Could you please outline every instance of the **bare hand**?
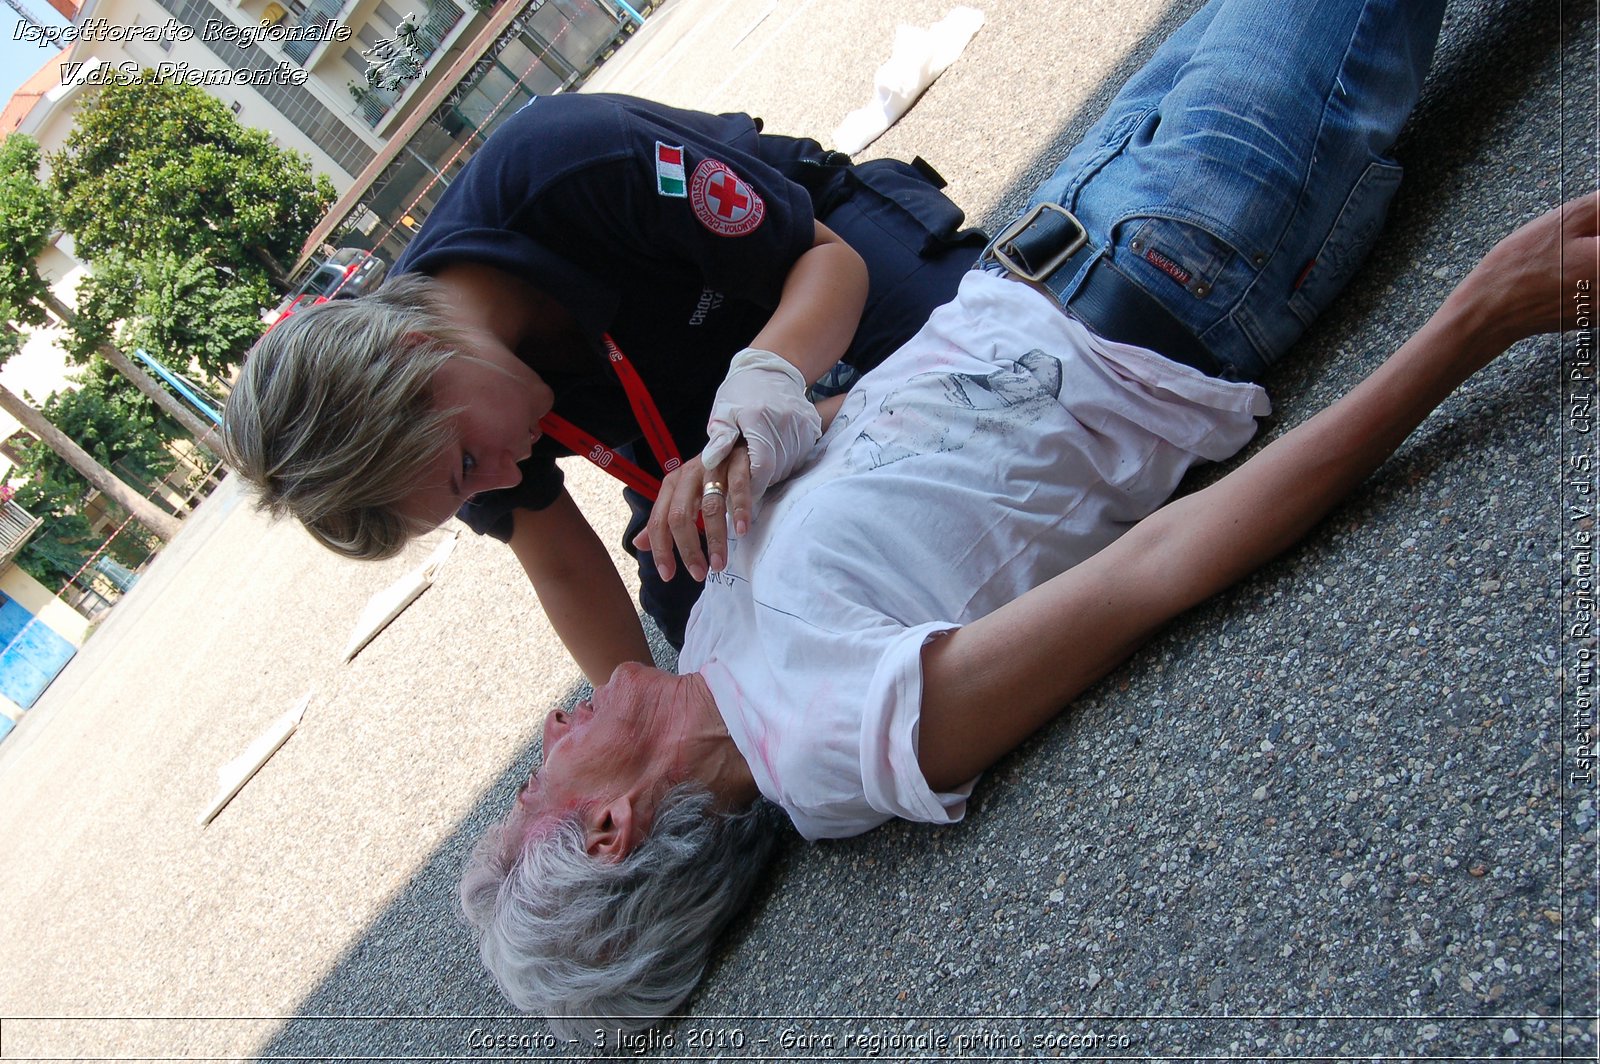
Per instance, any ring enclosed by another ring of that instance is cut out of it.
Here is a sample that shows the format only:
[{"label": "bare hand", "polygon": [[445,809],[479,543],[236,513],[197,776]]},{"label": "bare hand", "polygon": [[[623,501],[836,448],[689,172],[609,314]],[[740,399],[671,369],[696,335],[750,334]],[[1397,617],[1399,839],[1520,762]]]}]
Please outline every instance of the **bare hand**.
[{"label": "bare hand", "polygon": [[1600,246],[1600,193],[1590,193],[1557,207],[1515,230],[1496,244],[1461,285],[1461,293],[1483,302],[1489,328],[1502,337],[1504,346],[1534,334],[1563,331],[1593,322]]},{"label": "bare hand", "polygon": [[[707,472],[698,455],[666,476],[646,527],[632,542],[638,550],[649,550],[663,581],[671,580],[676,571],[674,547],[695,580],[704,581],[708,570],[721,571],[726,564],[729,517],[737,536],[747,533],[753,506],[748,448],[740,441],[723,464]],[[722,483],[727,494],[705,494],[706,483]],[[704,517],[704,546],[696,519]]]}]

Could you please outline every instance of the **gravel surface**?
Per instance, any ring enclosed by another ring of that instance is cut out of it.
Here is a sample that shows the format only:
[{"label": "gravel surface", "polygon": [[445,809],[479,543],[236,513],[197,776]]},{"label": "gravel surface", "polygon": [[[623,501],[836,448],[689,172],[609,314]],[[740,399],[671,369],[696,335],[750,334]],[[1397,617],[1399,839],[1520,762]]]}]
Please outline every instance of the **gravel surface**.
[{"label": "gravel surface", "polygon": [[[1522,344],[1447,403],[1361,493],[1294,552],[1169,630],[988,776],[963,824],[946,830],[895,824],[855,840],[812,846],[790,836],[749,914],[735,925],[684,1018],[630,1042],[554,1043],[538,1020],[509,1016],[454,914],[454,880],[465,853],[532,764],[541,715],[585,690],[507,551],[466,534],[434,587],[351,663],[342,648],[365,600],[428,555],[432,540],[392,563],[357,567],[318,550],[298,528],[266,523],[230,483],[213,496],[0,749],[0,1059],[743,1057],[747,1059],[1110,1057],[1594,1059],[1596,1031],[1596,815],[1591,750],[1594,639],[1570,634],[1592,611],[1593,474],[1574,470],[1575,456],[1593,454],[1578,347],[1571,339]],[[1370,267],[1268,383],[1278,406],[1261,439],[1277,436],[1347,388],[1406,336],[1500,234],[1596,181],[1596,4],[1464,1],[1451,5],[1442,50],[1402,156],[1410,174]],[[1127,74],[1195,5],[1187,0],[972,0],[988,19],[961,59],[868,154],[926,155],[976,223],[1001,223]],[[822,137],[869,93],[899,20],[927,25],[943,8],[830,0],[670,0],[589,86],[764,116],[770,130]],[[308,689],[313,699],[298,732],[208,828],[196,827],[220,766]],[[619,538],[623,515],[613,487],[582,468],[570,472],[583,505]]]}]

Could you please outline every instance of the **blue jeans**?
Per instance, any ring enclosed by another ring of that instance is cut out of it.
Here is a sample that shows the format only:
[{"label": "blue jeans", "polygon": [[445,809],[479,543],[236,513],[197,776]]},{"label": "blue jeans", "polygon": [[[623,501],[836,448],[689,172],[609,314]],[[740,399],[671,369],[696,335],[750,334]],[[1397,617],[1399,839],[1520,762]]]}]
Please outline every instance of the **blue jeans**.
[{"label": "blue jeans", "polygon": [[1444,0],[1213,0],[1170,37],[1124,87],[1101,118],[1032,199],[1060,203],[1076,213],[1098,250],[1063,293],[1069,297],[1090,269],[1116,269],[1147,292],[1199,337],[1234,380],[1255,380],[1278,359],[1349,280],[1376,240],[1402,172],[1387,154],[1418,97],[1438,36]]}]

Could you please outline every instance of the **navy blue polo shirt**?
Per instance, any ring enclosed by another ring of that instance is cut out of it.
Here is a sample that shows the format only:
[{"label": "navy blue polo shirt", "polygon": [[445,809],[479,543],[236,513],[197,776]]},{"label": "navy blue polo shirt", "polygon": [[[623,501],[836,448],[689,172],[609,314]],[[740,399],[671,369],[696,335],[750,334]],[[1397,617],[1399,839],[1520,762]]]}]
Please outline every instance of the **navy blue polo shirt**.
[{"label": "navy blue polo shirt", "polygon": [[[600,336],[608,332],[642,377],[686,461],[703,447],[710,404],[732,358],[770,319],[791,266],[813,244],[815,211],[811,192],[822,152],[816,142],[762,135],[755,120],[744,114],[709,115],[626,97],[597,94],[561,94],[535,99],[502,125],[456,177],[396,265],[396,272],[435,272],[449,263],[469,261],[498,267],[556,299],[572,316],[596,355],[593,374],[555,377],[541,368],[537,349],[516,352],[528,365],[551,380],[556,412],[614,447],[631,443],[641,435],[624,393],[600,352]],[[571,452],[546,436],[522,465],[523,481],[513,488],[478,495],[459,514],[474,530],[508,539],[512,509],[543,509],[558,498],[563,480],[554,460]],[[875,336],[864,326],[852,346],[893,349],[905,336]],[[930,307],[954,294],[952,280],[930,297]],[[909,246],[895,255],[917,257]]]}]

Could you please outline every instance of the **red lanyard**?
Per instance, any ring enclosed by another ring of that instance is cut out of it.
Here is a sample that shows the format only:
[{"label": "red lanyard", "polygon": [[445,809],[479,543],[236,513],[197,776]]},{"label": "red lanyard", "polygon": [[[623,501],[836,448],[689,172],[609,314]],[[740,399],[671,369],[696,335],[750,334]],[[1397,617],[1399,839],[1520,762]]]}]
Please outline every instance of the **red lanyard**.
[{"label": "red lanyard", "polygon": [[[576,454],[586,459],[652,501],[660,494],[661,481],[590,434],[559,415],[550,413],[540,420],[540,429]],[[670,473],[681,464],[679,453],[668,429],[641,378],[607,333],[602,339],[607,356],[622,385],[634,415],[663,473]]]}]

